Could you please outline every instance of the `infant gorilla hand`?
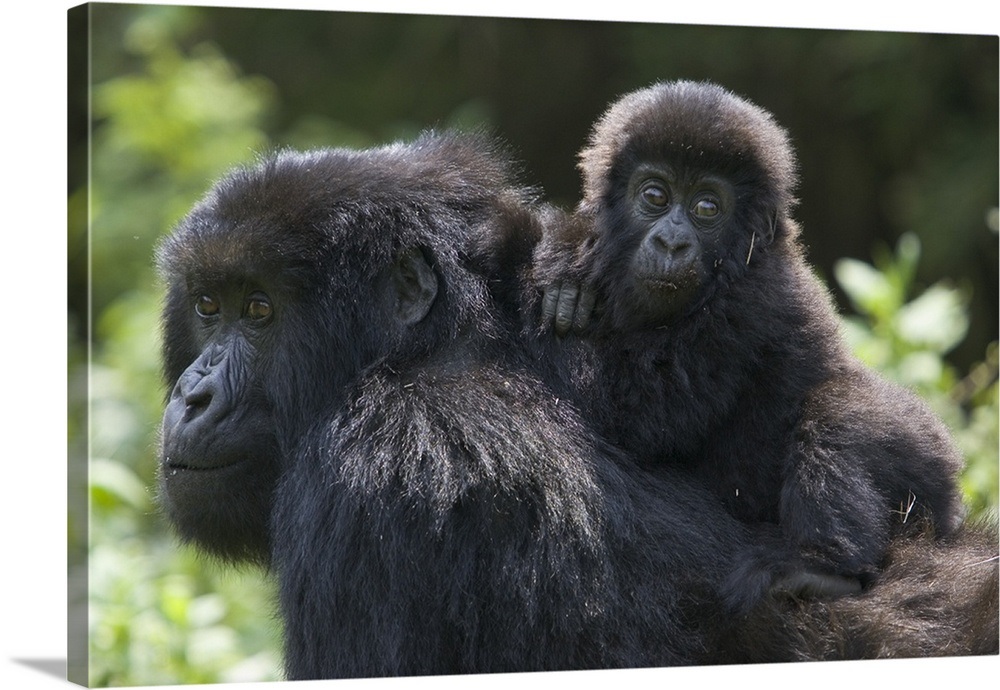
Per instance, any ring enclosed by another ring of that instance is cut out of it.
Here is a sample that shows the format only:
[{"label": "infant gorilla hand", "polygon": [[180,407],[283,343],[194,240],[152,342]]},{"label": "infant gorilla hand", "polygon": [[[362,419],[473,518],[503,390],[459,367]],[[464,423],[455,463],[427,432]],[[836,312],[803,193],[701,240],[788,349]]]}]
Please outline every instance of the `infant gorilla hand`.
[{"label": "infant gorilla hand", "polygon": [[863,589],[862,577],[832,572],[828,567],[809,561],[787,543],[773,525],[757,525],[757,545],[744,553],[726,579],[722,590],[725,603],[728,609],[735,614],[742,615],[750,612],[758,602],[768,596],[801,600],[833,599],[858,593]]},{"label": "infant gorilla hand", "polygon": [[771,587],[770,592],[776,595],[786,595],[793,598],[802,599],[826,599],[839,597],[860,592],[862,588],[860,580],[852,577],[803,570],[791,573],[774,583]]},{"label": "infant gorilla hand", "polygon": [[594,291],[586,286],[581,286],[571,282],[563,282],[545,288],[542,306],[542,326],[547,328],[550,322],[557,336],[564,336],[571,331],[577,334],[583,333],[591,322],[591,318],[595,311],[596,300]]}]

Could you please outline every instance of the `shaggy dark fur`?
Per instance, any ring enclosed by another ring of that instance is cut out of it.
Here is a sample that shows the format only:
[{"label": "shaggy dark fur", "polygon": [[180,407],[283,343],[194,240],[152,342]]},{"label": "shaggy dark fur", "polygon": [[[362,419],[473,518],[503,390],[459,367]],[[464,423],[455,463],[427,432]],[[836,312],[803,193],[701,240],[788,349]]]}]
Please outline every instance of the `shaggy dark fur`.
[{"label": "shaggy dark fur", "polygon": [[584,195],[574,219],[555,223],[538,253],[534,283],[549,287],[550,299],[562,284],[592,290],[599,307],[593,325],[586,326],[588,311],[559,310],[561,332],[573,320],[589,341],[568,337],[551,358],[568,361],[566,377],[589,418],[616,443],[644,462],[691,466],[741,521],[778,523],[785,537],[784,554],[767,547],[731,579],[730,601],[744,611],[772,586],[812,575],[844,575],[866,584],[881,569],[889,537],[927,518],[939,535],[947,535],[960,523],[963,511],[955,481],[962,462],[944,426],[915,395],[885,381],[856,361],[842,343],[830,298],[805,261],[797,227],[791,216],[795,178],[793,155],[785,134],[768,113],[715,85],[681,82],[661,84],[623,97],[600,119],[580,157]]}]

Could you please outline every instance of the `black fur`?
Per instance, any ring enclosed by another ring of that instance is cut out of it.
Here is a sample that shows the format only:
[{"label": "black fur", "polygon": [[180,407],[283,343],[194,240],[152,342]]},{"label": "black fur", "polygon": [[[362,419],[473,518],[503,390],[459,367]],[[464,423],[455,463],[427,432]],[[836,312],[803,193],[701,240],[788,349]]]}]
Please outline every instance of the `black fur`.
[{"label": "black fur", "polygon": [[[792,211],[795,167],[787,136],[768,113],[715,85],[676,81],[626,95],[601,118],[580,157],[584,195],[574,219],[554,224],[537,254],[535,283],[550,287],[578,283],[593,289],[599,306],[594,325],[583,329],[587,342],[567,337],[555,359],[571,361],[572,387],[591,419],[614,441],[645,462],[691,466],[741,521],[779,523],[786,539],[784,554],[766,547],[731,580],[730,603],[745,611],[772,585],[797,576],[803,565],[819,574],[845,575],[866,583],[880,570],[890,536],[929,519],[939,535],[947,535],[960,523],[963,510],[955,482],[962,463],[945,427],[915,395],[883,380],[856,361],[842,344],[831,300],[806,263]],[[708,209],[712,225],[678,207],[668,224],[658,205],[667,196],[694,206],[705,178],[718,189]],[[659,181],[650,206],[640,193],[646,177]]]}]

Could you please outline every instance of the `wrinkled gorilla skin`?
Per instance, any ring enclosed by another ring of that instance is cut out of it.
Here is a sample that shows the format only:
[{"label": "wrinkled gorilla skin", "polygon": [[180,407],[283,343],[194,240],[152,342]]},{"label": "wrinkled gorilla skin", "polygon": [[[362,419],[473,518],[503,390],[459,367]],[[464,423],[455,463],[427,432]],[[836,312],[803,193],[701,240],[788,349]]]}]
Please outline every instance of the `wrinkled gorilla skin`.
[{"label": "wrinkled gorilla skin", "polygon": [[497,319],[484,273],[486,242],[500,224],[526,237],[510,251],[528,251],[540,232],[530,196],[512,182],[505,160],[475,139],[427,136],[414,143],[358,152],[284,153],[226,178],[188,216],[161,249],[159,262],[170,287],[165,313],[166,371],[175,387],[164,417],[162,499],[180,534],[216,555],[269,562],[279,581],[287,676],[292,679],[667,665],[702,662],[720,628],[717,589],[736,552],[747,543],[746,529],[726,514],[713,496],[671,469],[643,471],[602,442],[531,370],[517,332]]},{"label": "wrinkled gorilla skin", "polygon": [[840,574],[866,584],[879,572],[890,536],[929,521],[938,535],[949,535],[961,521],[963,510],[955,479],[963,463],[944,426],[915,395],[883,380],[856,361],[843,344],[829,296],[807,264],[792,211],[795,164],[787,136],[768,113],[716,85],[680,82],[660,84],[625,96],[601,117],[580,157],[584,196],[573,218],[553,221],[537,254],[533,283],[548,289],[543,308],[560,333],[570,333],[546,359],[561,363],[572,392],[602,433],[644,462],[691,466],[741,521],[779,524],[787,541],[784,555],[768,547],[732,577],[729,600],[737,610],[747,610],[769,587]]}]

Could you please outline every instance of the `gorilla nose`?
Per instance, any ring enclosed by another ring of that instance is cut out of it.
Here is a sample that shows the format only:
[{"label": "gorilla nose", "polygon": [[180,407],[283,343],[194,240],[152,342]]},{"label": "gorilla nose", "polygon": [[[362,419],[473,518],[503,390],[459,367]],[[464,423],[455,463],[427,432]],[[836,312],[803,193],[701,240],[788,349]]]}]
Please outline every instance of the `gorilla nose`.
[{"label": "gorilla nose", "polygon": [[196,367],[192,367],[179,378],[172,393],[168,406],[169,418],[182,425],[191,425],[197,422],[197,426],[211,424],[224,416],[226,411],[225,396],[219,394],[220,379],[218,370],[205,372]]},{"label": "gorilla nose", "polygon": [[675,257],[685,254],[691,247],[691,241],[685,234],[671,231],[660,231],[652,233],[649,238],[649,242],[656,251],[669,257]]},{"label": "gorilla nose", "polygon": [[210,390],[202,388],[197,388],[183,396],[184,406],[184,421],[189,422],[196,418],[209,408],[213,397]]}]

